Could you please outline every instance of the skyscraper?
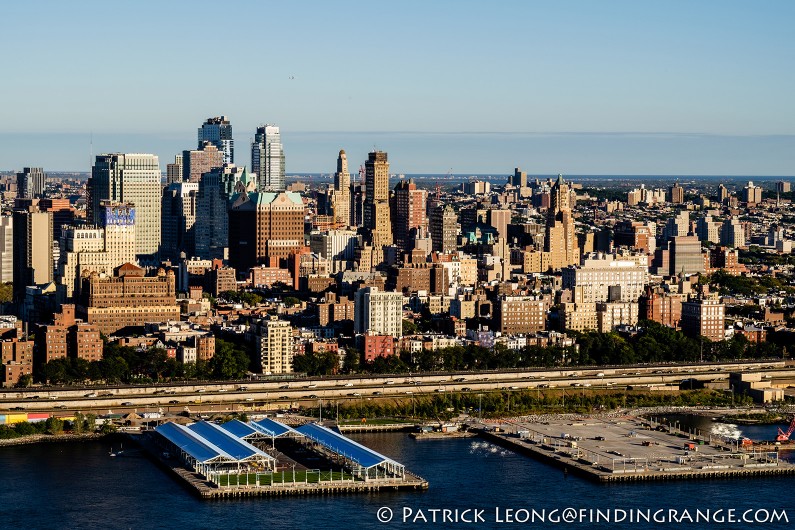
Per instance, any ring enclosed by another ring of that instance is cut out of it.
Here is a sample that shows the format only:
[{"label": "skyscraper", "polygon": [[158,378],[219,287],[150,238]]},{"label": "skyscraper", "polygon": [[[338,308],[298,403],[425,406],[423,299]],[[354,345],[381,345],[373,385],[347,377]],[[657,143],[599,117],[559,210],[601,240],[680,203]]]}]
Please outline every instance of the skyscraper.
[{"label": "skyscraper", "polygon": [[205,142],[195,150],[185,150],[182,154],[182,181],[189,182],[198,183],[202,174],[210,171],[214,168],[221,167],[224,162],[224,153],[210,142]]},{"label": "skyscraper", "polygon": [[239,193],[255,191],[256,185],[250,173],[243,167],[236,166],[232,164],[227,164],[202,175],[199,183],[197,199],[197,210],[199,214],[196,219],[195,228],[195,247],[197,256],[207,259],[226,259],[228,251],[228,213],[231,206],[231,200],[235,193]]},{"label": "skyscraper", "polygon": [[46,185],[46,176],[42,168],[35,168],[25,167],[21,173],[17,173],[17,197],[22,198],[41,198],[44,193]]},{"label": "skyscraper", "polygon": [[199,183],[194,182],[171,183],[163,192],[161,211],[161,246],[160,259],[177,260],[183,251],[186,258],[194,257],[195,253],[195,224],[197,217],[197,196]]},{"label": "skyscraper", "polygon": [[99,224],[100,201],[105,200],[133,203],[135,208],[136,240],[136,255],[142,265],[156,264],[158,260],[158,252],[161,241],[161,173],[157,156],[150,154],[131,154],[116,153],[97,155],[89,185],[91,190],[90,214],[89,219],[94,224]]},{"label": "skyscraper", "polygon": [[572,204],[573,200],[571,190],[560,174],[550,191],[550,206],[548,210],[545,235],[545,251],[549,253],[549,267],[555,270],[571,265],[579,264],[579,249],[575,235],[575,225],[572,216]]},{"label": "skyscraper", "polygon": [[348,168],[347,156],[344,150],[340,150],[337,162],[337,170],[334,176],[333,210],[335,222],[343,226],[347,226],[352,225],[350,210],[351,203],[350,194],[350,175]]},{"label": "skyscraper", "polygon": [[418,189],[413,179],[401,180],[395,187],[395,196],[394,241],[400,251],[405,251],[411,249],[412,229],[425,229],[427,225],[426,213],[427,191]]},{"label": "skyscraper", "polygon": [[430,230],[432,241],[434,251],[446,253],[451,253],[456,251],[457,247],[458,223],[456,213],[451,205],[439,205],[431,212],[430,221]]},{"label": "skyscraper", "polygon": [[264,191],[281,191],[285,189],[285,158],[280,136],[279,126],[269,125],[257,127],[252,149],[251,161],[253,172],[257,174],[260,189]]},{"label": "skyscraper", "polygon": [[53,281],[53,237],[52,214],[48,212],[39,212],[36,206],[25,210],[16,210],[13,214],[13,294],[14,302],[19,307],[24,299],[27,286],[49,283]]},{"label": "skyscraper", "polygon": [[237,194],[229,212],[229,260],[231,265],[240,272],[262,263],[271,258],[286,260],[292,251],[304,246],[304,206],[300,195],[292,192],[252,192]]},{"label": "skyscraper", "polygon": [[391,219],[389,201],[389,166],[387,152],[374,151],[369,153],[368,159],[365,163],[365,187],[364,210],[364,227],[370,229],[373,245],[391,245],[393,241],[391,227]]},{"label": "skyscraper", "polygon": [[13,281],[13,217],[10,215],[0,215],[0,283],[7,283]]},{"label": "skyscraper", "polygon": [[234,143],[231,124],[226,116],[208,118],[198,130],[198,141],[197,146],[200,150],[205,142],[209,142],[215,146],[223,153],[223,163],[228,164],[234,164]]}]

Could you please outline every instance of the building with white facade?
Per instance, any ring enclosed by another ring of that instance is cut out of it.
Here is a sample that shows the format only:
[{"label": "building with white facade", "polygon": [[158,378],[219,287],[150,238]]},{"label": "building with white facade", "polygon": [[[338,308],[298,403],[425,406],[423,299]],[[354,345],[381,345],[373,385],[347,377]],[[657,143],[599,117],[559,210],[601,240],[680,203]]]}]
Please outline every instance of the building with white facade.
[{"label": "building with white facade", "polygon": [[97,155],[92,171],[92,175],[88,185],[90,213],[89,221],[99,225],[100,202],[104,200],[133,203],[135,207],[136,255],[143,265],[158,263],[158,254],[161,241],[161,173],[158,156],[150,154],[133,154],[116,153]]},{"label": "building with white facade", "polygon": [[626,301],[636,302],[641,295],[647,282],[648,272],[648,267],[640,264],[638,260],[630,259],[622,259],[612,254],[599,254],[587,255],[582,261],[580,266],[570,266],[563,269],[563,288],[572,289],[582,287],[581,299],[577,302],[590,303],[612,301]]},{"label": "building with white facade", "polygon": [[403,295],[398,292],[382,292],[376,287],[367,287],[358,290],[355,294],[354,329],[356,333],[371,333],[381,335],[389,335],[399,339],[402,335]]}]

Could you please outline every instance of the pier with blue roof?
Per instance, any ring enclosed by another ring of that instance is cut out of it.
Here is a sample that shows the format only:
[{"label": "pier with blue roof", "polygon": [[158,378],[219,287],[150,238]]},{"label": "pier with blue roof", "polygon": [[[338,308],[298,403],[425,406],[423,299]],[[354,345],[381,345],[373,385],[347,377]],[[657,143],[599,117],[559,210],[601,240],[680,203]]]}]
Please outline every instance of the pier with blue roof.
[{"label": "pier with blue roof", "polygon": [[252,495],[328,493],[406,489],[427,489],[427,481],[407,471],[404,465],[357,442],[328,427],[315,423],[308,423],[295,428],[270,418],[245,422],[236,419],[220,424],[202,420],[185,426],[170,422],[159,425],[150,439],[159,447],[154,453],[203,498]]}]

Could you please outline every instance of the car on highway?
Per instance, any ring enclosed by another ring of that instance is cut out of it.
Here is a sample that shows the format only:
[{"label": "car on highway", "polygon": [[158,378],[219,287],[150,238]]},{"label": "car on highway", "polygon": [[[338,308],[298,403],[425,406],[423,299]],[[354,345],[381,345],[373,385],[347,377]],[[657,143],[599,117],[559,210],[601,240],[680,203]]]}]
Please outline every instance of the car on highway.
[{"label": "car on highway", "polygon": [[382,395],[382,392],[378,391],[374,391],[373,394],[374,395]]},{"label": "car on highway", "polygon": [[308,398],[313,399],[318,399],[318,396],[314,394],[308,396],[310,397]]},{"label": "car on highway", "polygon": [[175,400],[171,400],[170,399],[169,404],[178,404],[180,403],[179,400],[173,399]]},{"label": "car on highway", "polygon": [[126,402],[122,402],[121,405],[124,406],[133,406],[133,403],[128,401]]},{"label": "car on highway", "polygon": [[84,397],[89,398],[99,397],[98,396],[98,394],[96,392],[92,392],[85,395]]},{"label": "car on highway", "polygon": [[284,400],[288,400],[291,398],[288,396],[280,396],[279,399]]}]

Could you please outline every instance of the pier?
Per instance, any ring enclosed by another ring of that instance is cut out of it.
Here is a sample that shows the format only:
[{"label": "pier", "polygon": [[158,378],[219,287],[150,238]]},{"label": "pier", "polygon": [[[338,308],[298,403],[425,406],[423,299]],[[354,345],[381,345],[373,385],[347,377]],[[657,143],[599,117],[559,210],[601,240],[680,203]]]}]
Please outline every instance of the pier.
[{"label": "pier", "polygon": [[735,448],[718,440],[652,427],[648,421],[638,418],[629,418],[608,420],[585,418],[578,420],[532,423],[517,421],[505,424],[494,430],[486,429],[479,430],[482,437],[499,445],[600,483],[644,481],[708,479],[795,475],[795,465],[779,459],[779,452],[748,448]]},{"label": "pier", "polygon": [[[426,490],[429,483],[402,465],[318,424],[307,424],[295,429],[271,420],[264,420],[258,423],[229,422],[220,426],[209,422],[198,422],[187,427],[170,423],[159,426],[156,432],[146,432],[139,435],[129,434],[129,439],[141,447],[148,458],[178,481],[192,493],[203,499],[295,495],[328,495],[403,490]],[[308,462],[319,467],[314,469],[307,467]]]}]

